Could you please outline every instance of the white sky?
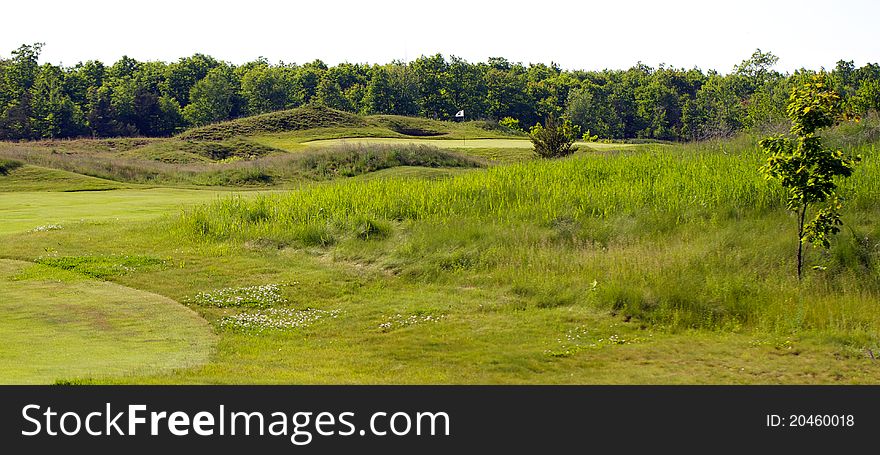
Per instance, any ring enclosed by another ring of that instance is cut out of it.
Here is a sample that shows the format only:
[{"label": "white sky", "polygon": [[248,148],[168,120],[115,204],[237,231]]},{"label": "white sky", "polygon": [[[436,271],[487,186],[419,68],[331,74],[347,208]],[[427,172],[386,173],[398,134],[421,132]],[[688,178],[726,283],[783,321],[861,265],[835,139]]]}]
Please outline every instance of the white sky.
[{"label": "white sky", "polygon": [[780,57],[778,69],[833,67],[838,59],[854,60],[857,66],[880,60],[880,0],[727,0],[714,2],[691,0],[518,1],[443,0],[427,2],[388,0],[311,0],[307,2],[254,0],[216,1],[152,0],[129,2],[98,0],[38,1],[6,1],[0,7],[0,56],[5,57],[22,43],[44,42],[43,61],[68,65],[95,58],[110,64],[124,54],[139,60],[173,60],[199,52],[239,64],[263,55],[271,61],[305,62],[320,58],[329,64],[352,62],[387,63],[394,59],[411,60],[423,54],[457,55],[475,63],[496,55],[524,63],[555,62],[568,69],[628,68],[640,61],[655,67],[661,62],[677,67],[715,69],[725,73],[759,47]]}]

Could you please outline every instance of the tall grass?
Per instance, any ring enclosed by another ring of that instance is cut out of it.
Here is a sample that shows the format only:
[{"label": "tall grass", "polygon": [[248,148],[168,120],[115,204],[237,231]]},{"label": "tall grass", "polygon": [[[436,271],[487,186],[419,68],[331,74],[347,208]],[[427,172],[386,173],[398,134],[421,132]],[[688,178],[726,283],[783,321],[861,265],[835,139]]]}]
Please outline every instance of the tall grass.
[{"label": "tall grass", "polygon": [[584,155],[557,161],[534,161],[489,169],[485,172],[466,175],[437,182],[413,180],[382,180],[350,184],[344,183],[283,195],[264,196],[254,200],[230,199],[190,211],[183,220],[202,218],[207,234],[217,237],[281,234],[291,227],[302,223],[325,222],[344,224],[350,218],[368,217],[391,220],[475,217],[494,222],[525,220],[547,225],[556,220],[567,219],[576,220],[652,212],[673,215],[680,223],[694,217],[721,217],[727,209],[765,210],[780,207],[784,199],[781,189],[763,179],[757,172],[762,156],[753,148],[734,155],[711,149],[711,144],[699,146],[671,148],[656,147],[634,152],[621,152],[615,155]]},{"label": "tall grass", "polygon": [[[696,327],[731,330],[747,327],[778,332],[817,331],[852,340],[867,337],[880,325],[880,206],[880,157],[872,143],[850,148],[864,159],[854,175],[843,183],[848,230],[841,234],[830,252],[810,251],[811,263],[822,267],[800,286],[789,268],[796,243],[792,220],[786,210],[784,189],[762,178],[758,170],[765,157],[756,147],[754,138],[741,137],[731,141],[717,141],[677,146],[653,146],[634,151],[578,155],[563,160],[526,162],[435,181],[393,179],[338,183],[252,199],[230,198],[184,212],[176,223],[183,233],[197,239],[271,239],[294,245],[335,246],[338,255],[381,264],[396,274],[416,280],[443,281],[509,288],[514,300],[541,307],[589,303],[621,316],[676,328]],[[395,238],[377,246],[358,235],[368,223],[382,227],[397,226]]]}]

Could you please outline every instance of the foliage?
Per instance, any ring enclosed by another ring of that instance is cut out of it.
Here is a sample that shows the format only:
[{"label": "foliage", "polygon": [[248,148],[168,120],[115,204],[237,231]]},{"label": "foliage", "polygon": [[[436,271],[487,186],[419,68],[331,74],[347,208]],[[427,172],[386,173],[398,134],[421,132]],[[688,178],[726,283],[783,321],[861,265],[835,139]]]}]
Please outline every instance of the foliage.
[{"label": "foliage", "polygon": [[518,119],[515,119],[511,117],[505,117],[499,121],[499,125],[504,128],[512,132],[524,132],[524,131]]},{"label": "foliage", "polygon": [[22,166],[24,164],[20,161],[16,160],[4,159],[0,159],[0,176],[8,175],[12,171]]},{"label": "foliage", "polygon": [[771,80],[779,77],[779,74],[771,69],[778,62],[779,58],[770,52],[763,52],[758,48],[752,55],[752,56],[734,67],[734,73],[747,79],[751,89],[754,91],[763,86]]},{"label": "foliage", "polygon": [[534,145],[534,151],[539,157],[546,158],[556,158],[566,156],[574,153],[578,148],[572,144],[579,139],[580,133],[580,128],[572,123],[570,119],[563,119],[561,123],[552,115],[548,115],[543,126],[539,124],[537,124],[531,128],[529,133],[530,139]]},{"label": "foliage", "polygon": [[596,142],[600,139],[598,135],[593,135],[590,130],[588,130],[583,134],[582,139],[585,142]]},{"label": "foliage", "polygon": [[[805,241],[826,248],[830,247],[830,237],[839,232],[842,203],[836,192],[838,178],[850,176],[860,158],[846,156],[842,151],[825,148],[820,137],[815,134],[817,130],[835,125],[841,120],[843,113],[841,98],[828,83],[826,75],[818,75],[792,92],[787,109],[792,122],[791,133],[795,138],[780,136],[769,137],[760,141],[760,146],[770,155],[761,170],[767,178],[779,180],[788,193],[787,208],[798,215],[798,234],[797,271],[798,279],[802,277],[802,246]],[[811,220],[807,221],[808,210],[817,205],[821,205]]]},{"label": "foliage", "polygon": [[[471,119],[496,122],[505,118],[517,119],[523,125],[533,125],[548,116],[571,118],[573,124],[606,139],[654,139],[672,141],[728,137],[744,130],[775,131],[785,119],[786,98],[792,87],[813,73],[803,70],[784,75],[773,69],[778,57],[758,49],[730,74],[662,66],[656,68],[641,64],[623,70],[567,71],[554,64],[524,64],[497,57],[473,64],[455,56],[423,55],[409,63],[397,61],[385,64],[341,63],[332,67],[319,60],[301,64],[279,62],[273,64],[262,58],[236,66],[199,53],[173,62],[141,62],[125,56],[110,66],[94,60],[67,67],[39,63],[42,44],[20,46],[7,60],[0,59],[0,140],[55,138],[139,136],[168,136],[193,127],[305,106],[324,106],[353,113],[416,116],[446,120],[463,108]],[[832,73],[833,85],[858,115],[877,108],[880,90],[880,66],[873,62],[858,68],[851,62],[840,61]]]},{"label": "foliage", "polygon": [[239,88],[231,70],[224,67],[218,67],[209,71],[205,78],[198,81],[191,90],[189,96],[189,104],[184,108],[183,115],[192,125],[199,126],[224,120],[237,116],[236,111],[240,109]]},{"label": "foliage", "polygon": [[853,101],[857,111],[863,114],[873,110],[874,111],[880,111],[880,80],[872,80],[862,84],[854,94]]}]

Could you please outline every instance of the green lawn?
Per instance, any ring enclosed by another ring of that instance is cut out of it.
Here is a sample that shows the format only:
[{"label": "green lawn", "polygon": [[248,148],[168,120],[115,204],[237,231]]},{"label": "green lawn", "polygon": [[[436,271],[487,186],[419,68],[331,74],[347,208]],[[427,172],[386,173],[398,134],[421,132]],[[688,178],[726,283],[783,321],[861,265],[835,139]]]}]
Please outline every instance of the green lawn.
[{"label": "green lawn", "polygon": [[12,171],[7,175],[0,175],[0,193],[9,192],[42,191],[64,191],[68,192],[79,191],[100,191],[127,187],[127,185],[117,182],[83,175],[56,169],[25,165]]},{"label": "green lawn", "polygon": [[[64,226],[86,222],[93,223],[110,223],[143,220],[174,212],[184,206],[211,201],[225,195],[230,195],[230,191],[177,189],[173,188],[151,188],[149,189],[125,189],[109,191],[71,192],[35,192],[31,191],[9,192],[0,192],[0,234],[27,231],[43,226],[52,225]],[[5,177],[0,177],[1,183]]]},{"label": "green lawn", "polygon": [[[426,144],[448,149],[525,149],[530,150],[534,147],[529,139],[501,138],[477,138],[469,139],[465,137],[451,135],[440,138],[414,138],[362,137],[323,139],[309,140],[300,136],[291,135],[286,137],[278,136],[271,141],[262,139],[278,148],[285,149],[295,149],[301,146],[323,147],[344,144]],[[636,147],[632,144],[618,144],[575,142],[576,146],[598,150],[614,150]]]},{"label": "green lawn", "polygon": [[216,338],[207,323],[194,312],[167,298],[107,282],[90,279],[78,274],[18,261],[0,260],[0,312],[0,340],[0,384],[50,383],[78,379],[147,374],[197,366],[208,361],[214,349]]}]

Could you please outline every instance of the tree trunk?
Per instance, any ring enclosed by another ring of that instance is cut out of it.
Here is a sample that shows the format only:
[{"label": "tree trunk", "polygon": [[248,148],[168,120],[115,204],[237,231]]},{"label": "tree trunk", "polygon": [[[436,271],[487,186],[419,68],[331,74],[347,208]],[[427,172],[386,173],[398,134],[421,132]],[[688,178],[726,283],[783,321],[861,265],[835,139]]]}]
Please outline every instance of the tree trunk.
[{"label": "tree trunk", "polygon": [[805,217],[807,208],[807,204],[803,204],[801,211],[799,215],[798,239],[797,262],[797,277],[800,282],[802,278],[803,250],[803,238],[805,221]]}]

